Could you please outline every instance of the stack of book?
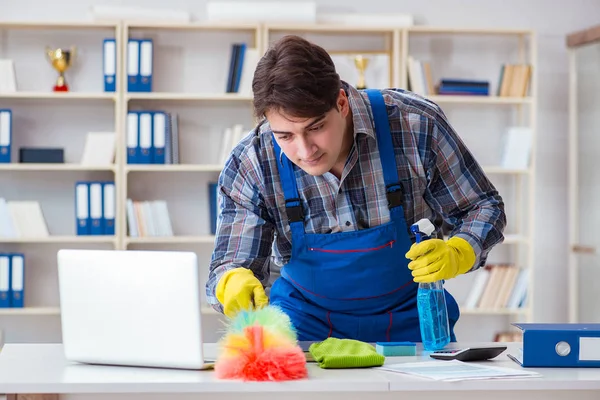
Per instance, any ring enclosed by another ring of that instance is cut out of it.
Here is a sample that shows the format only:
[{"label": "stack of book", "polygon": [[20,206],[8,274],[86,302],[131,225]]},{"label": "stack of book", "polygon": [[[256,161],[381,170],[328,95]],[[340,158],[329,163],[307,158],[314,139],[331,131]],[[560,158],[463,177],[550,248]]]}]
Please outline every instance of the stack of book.
[{"label": "stack of book", "polygon": [[469,309],[484,309],[488,310],[499,309],[516,309],[522,307],[526,301],[528,278],[528,271],[511,265],[488,265],[482,270],[474,272],[476,276],[468,297],[462,307]]},{"label": "stack of book", "polygon": [[464,95],[489,96],[489,82],[487,81],[460,79],[442,79],[439,84],[438,93],[440,95]]},{"label": "stack of book", "polygon": [[127,199],[127,217],[129,237],[170,237],[174,235],[172,228],[166,201],[162,200],[150,201],[134,201],[131,199]]}]

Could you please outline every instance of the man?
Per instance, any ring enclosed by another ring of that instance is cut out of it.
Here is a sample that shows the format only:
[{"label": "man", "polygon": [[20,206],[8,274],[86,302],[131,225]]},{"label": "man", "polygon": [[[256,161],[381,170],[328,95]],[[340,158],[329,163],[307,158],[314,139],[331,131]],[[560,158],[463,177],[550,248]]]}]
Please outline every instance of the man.
[{"label": "man", "polygon": [[[290,317],[298,333],[299,340],[323,340],[330,336],[368,341],[421,341],[416,302],[417,283],[453,278],[484,265],[490,249],[502,240],[506,221],[503,201],[437,105],[412,93],[397,89],[359,91],[340,80],[330,56],[320,47],[296,36],[287,36],[274,44],[259,62],[253,80],[255,114],[263,121],[234,148],[219,179],[220,216],[207,287],[207,296],[213,307],[229,316],[235,315],[239,310],[273,304],[281,307]],[[408,227],[423,217],[437,223],[444,222],[453,228],[447,241],[434,238],[416,245]],[[452,329],[459,316],[458,305],[451,295],[446,293],[452,340],[456,340]],[[272,285],[269,299],[265,292],[271,270],[271,259],[281,267],[281,276]]]}]

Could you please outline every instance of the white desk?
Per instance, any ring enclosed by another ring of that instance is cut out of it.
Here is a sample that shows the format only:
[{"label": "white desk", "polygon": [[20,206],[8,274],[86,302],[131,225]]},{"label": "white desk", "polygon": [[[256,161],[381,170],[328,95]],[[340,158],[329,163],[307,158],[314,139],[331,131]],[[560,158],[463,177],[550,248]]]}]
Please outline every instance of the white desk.
[{"label": "white desk", "polygon": [[[185,400],[198,399],[241,400],[288,399],[292,400],[309,398],[313,400],[328,399],[397,399],[402,398],[439,400],[443,390],[443,399],[476,399],[480,400],[507,399],[563,399],[576,400],[600,399],[600,369],[536,369],[544,377],[526,379],[465,381],[461,382],[440,382],[415,378],[375,369],[351,369],[329,370],[321,369],[315,364],[309,363],[309,378],[301,381],[275,382],[244,382],[216,380],[212,371],[189,371],[147,368],[84,365],[67,362],[64,358],[61,344],[6,344],[0,353],[0,394],[51,393],[60,395],[60,399],[73,400],[77,399],[94,400],[106,398],[124,400],[149,400],[168,399]],[[494,361],[494,365],[515,368],[521,368],[503,354]],[[424,358],[423,356],[387,358],[386,362],[413,362]],[[209,352],[215,348],[209,345]]]}]

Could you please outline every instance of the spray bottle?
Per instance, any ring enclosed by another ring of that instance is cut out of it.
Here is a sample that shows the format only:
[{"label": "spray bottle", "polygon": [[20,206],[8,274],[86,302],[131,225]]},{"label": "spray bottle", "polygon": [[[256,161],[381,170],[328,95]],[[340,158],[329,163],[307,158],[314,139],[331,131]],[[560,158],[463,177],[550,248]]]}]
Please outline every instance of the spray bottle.
[{"label": "spray bottle", "polygon": [[[429,351],[435,351],[444,348],[450,341],[450,335],[448,315],[443,284],[442,280],[430,283],[419,283],[417,294],[417,303],[422,341],[424,350]],[[415,235],[417,243],[430,238],[435,229],[434,225],[427,219],[421,219],[410,228]]]}]

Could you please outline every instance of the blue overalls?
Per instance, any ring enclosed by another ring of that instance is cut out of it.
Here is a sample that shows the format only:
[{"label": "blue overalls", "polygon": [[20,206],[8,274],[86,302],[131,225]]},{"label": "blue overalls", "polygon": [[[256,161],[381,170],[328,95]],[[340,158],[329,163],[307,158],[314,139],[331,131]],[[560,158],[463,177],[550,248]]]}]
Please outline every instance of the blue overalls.
[{"label": "blue overalls", "polygon": [[[375,126],[390,210],[390,222],[362,230],[328,234],[305,234],[301,200],[298,194],[293,165],[282,152],[274,139],[276,155],[282,154],[278,165],[286,202],[286,209],[292,235],[292,254],[288,263],[281,268],[281,276],[273,284],[270,294],[270,303],[279,306],[289,315],[301,341],[320,341],[330,337],[355,339],[367,342],[386,341],[404,341],[421,342],[420,329],[416,300],[417,287],[407,266],[409,261],[405,256],[411,245],[403,208],[403,192],[399,180],[386,108],[383,97],[378,90],[368,90]],[[446,298],[450,323],[451,339],[455,341],[453,328],[459,316],[458,304],[447,291]]]}]

